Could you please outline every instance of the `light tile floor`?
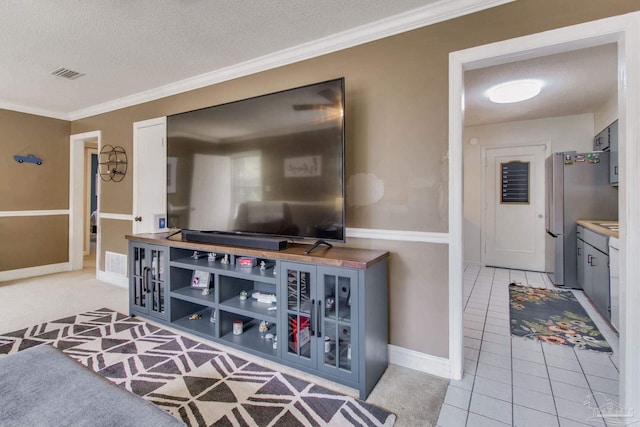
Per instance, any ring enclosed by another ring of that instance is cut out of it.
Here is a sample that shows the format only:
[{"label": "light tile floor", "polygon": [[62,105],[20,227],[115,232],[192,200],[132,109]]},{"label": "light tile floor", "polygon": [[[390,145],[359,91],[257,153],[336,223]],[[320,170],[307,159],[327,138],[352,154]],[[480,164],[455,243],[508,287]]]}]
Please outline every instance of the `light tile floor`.
[{"label": "light tile floor", "polygon": [[615,405],[618,401],[618,336],[579,290],[574,293],[614,350],[612,355],[510,336],[508,284],[514,282],[537,287],[555,288],[544,273],[474,266],[466,266],[464,274],[464,320],[465,372],[462,380],[450,382],[438,421],[440,427],[473,426],[571,427],[607,425],[604,419],[596,416],[597,406],[607,413],[606,405]]}]

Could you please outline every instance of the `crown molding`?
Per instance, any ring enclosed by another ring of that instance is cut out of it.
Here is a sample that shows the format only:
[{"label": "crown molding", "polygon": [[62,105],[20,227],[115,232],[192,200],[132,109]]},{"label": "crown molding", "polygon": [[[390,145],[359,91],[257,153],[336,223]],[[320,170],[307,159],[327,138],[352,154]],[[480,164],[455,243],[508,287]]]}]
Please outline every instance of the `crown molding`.
[{"label": "crown molding", "polygon": [[68,119],[72,121],[132,106],[238,78],[323,55],[423,27],[511,2],[516,0],[441,0],[432,4],[352,29],[234,65],[121,98],[69,113]]},{"label": "crown molding", "polygon": [[2,109],[29,114],[46,117],[50,118],[63,120],[70,121],[70,114],[48,110],[30,106],[26,106],[3,101],[0,100],[0,109]]}]

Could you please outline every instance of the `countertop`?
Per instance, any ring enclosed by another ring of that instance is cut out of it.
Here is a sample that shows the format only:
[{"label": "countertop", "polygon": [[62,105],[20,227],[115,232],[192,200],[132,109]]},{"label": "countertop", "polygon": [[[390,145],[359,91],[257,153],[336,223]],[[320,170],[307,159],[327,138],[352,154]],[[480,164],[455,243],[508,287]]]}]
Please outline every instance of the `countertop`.
[{"label": "countertop", "polygon": [[618,226],[618,221],[591,220],[578,220],[577,223],[582,226],[596,233],[609,237],[619,238],[619,230],[612,230],[606,227],[606,225]]}]

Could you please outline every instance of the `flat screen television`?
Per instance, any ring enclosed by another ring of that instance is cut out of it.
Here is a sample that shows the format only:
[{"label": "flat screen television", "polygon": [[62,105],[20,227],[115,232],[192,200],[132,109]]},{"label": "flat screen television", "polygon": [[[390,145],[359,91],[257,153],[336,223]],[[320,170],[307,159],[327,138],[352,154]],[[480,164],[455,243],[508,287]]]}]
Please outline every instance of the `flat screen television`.
[{"label": "flat screen television", "polygon": [[174,115],[167,117],[167,218],[169,227],[204,232],[276,237],[291,239],[311,239],[343,242],[345,238],[344,113],[344,78],[332,80]]}]

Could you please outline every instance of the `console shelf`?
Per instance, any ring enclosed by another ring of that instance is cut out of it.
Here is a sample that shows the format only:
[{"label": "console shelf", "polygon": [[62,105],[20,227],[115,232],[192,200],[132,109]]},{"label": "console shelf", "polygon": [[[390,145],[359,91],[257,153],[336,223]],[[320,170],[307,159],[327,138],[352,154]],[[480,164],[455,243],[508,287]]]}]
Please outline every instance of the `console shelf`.
[{"label": "console shelf", "polygon": [[[273,348],[273,340],[267,340],[258,330],[259,321],[253,321],[244,325],[244,332],[239,335],[235,335],[231,332],[226,334],[221,337],[221,341],[234,347],[244,349],[248,349],[255,353],[260,353],[276,358],[278,354],[276,349]],[[269,333],[275,333],[271,329]]]},{"label": "console shelf", "polygon": [[[387,284],[388,252],[337,247],[323,251],[319,249],[308,255],[304,253],[308,245],[292,244],[287,250],[273,251],[189,242],[182,238],[168,239],[163,234],[129,235],[130,314],[144,316],[179,330],[293,367],[357,389],[362,399],[366,398],[388,366],[388,293]],[[195,276],[209,276],[209,294],[203,296],[202,289],[192,286]],[[273,303],[259,302],[251,296],[255,292],[276,296]],[[241,334],[234,334],[234,323],[241,322]],[[269,332],[277,337],[276,349],[273,341],[264,337]],[[240,266],[241,258],[251,258],[249,266]],[[267,332],[258,330],[262,322],[266,322]],[[208,253],[215,253],[215,260],[209,261]],[[191,319],[194,314],[200,315],[200,319]],[[266,269],[259,268],[262,261]]]},{"label": "console shelf", "polygon": [[215,338],[215,324],[210,322],[210,318],[212,310],[211,308],[207,308],[195,312],[200,315],[201,319],[193,320],[189,319],[190,315],[182,317],[170,323],[171,325],[207,338]]},{"label": "console shelf", "polygon": [[270,307],[277,308],[277,304],[268,304],[259,302],[249,296],[246,300],[240,300],[239,295],[219,303],[219,309],[232,312],[237,314],[275,322],[277,317],[277,310],[268,310]]},{"label": "console shelf", "polygon": [[212,292],[208,295],[202,295],[202,290],[190,287],[185,287],[170,292],[171,297],[211,307],[215,307],[215,296]]},{"label": "console shelf", "polygon": [[229,264],[223,264],[218,261],[211,263],[205,259],[199,259],[185,258],[183,259],[169,262],[171,267],[176,267],[213,272],[224,272],[225,275],[230,277],[245,278],[253,278],[251,279],[267,283],[276,283],[277,277],[273,275],[273,267],[260,270],[259,266],[249,268],[240,266],[236,266]]}]

